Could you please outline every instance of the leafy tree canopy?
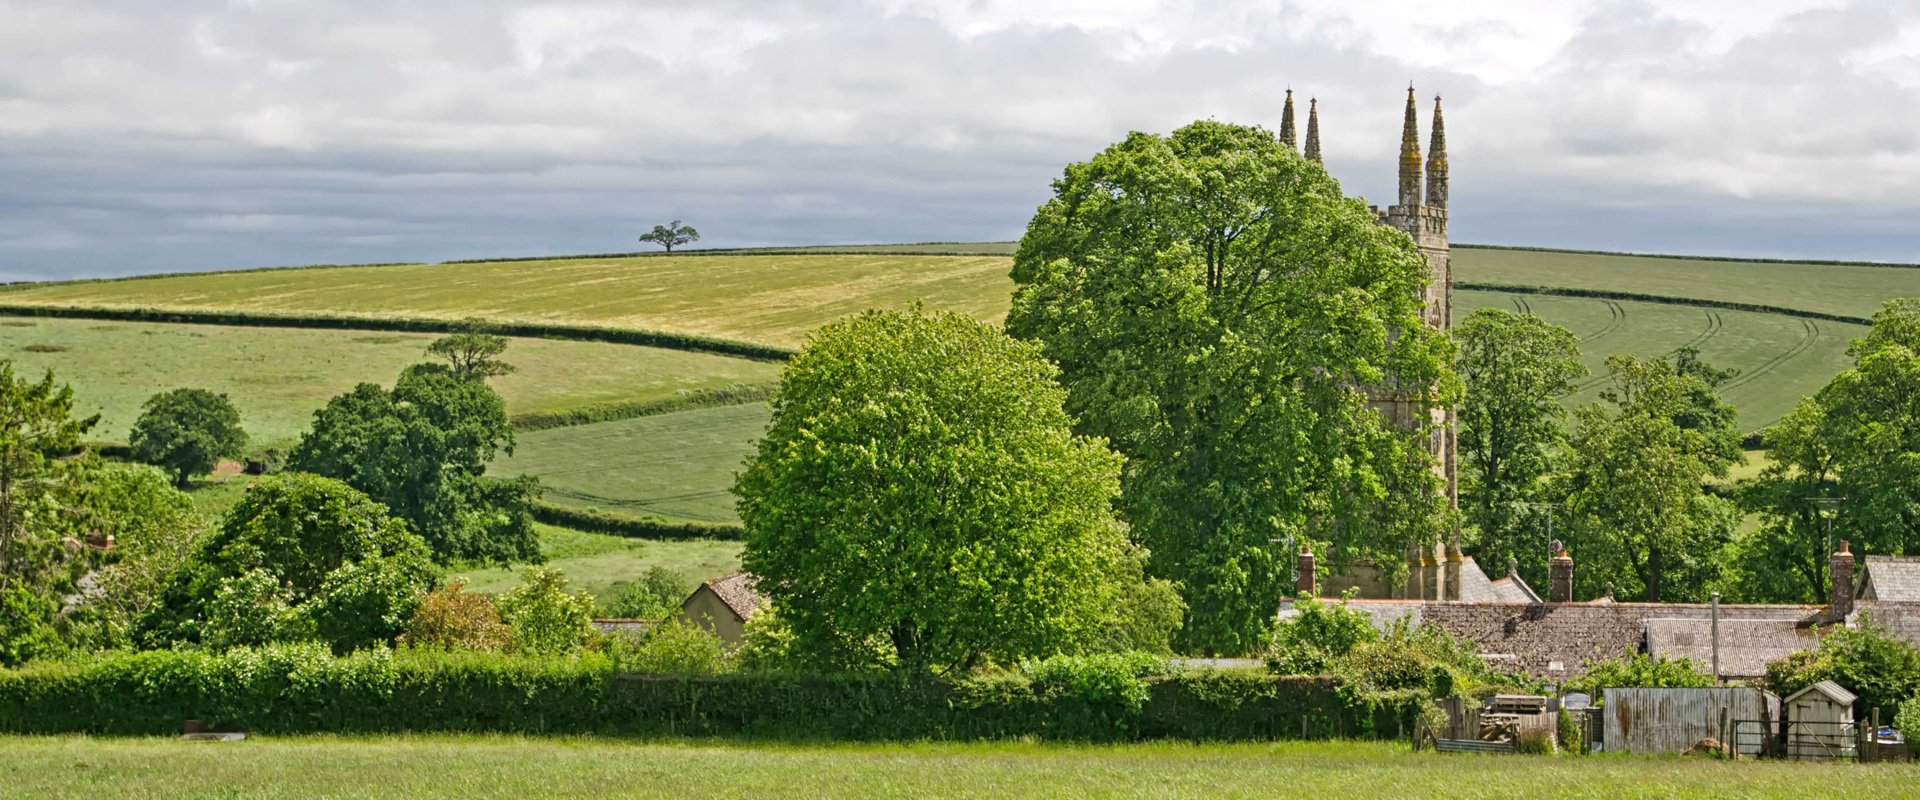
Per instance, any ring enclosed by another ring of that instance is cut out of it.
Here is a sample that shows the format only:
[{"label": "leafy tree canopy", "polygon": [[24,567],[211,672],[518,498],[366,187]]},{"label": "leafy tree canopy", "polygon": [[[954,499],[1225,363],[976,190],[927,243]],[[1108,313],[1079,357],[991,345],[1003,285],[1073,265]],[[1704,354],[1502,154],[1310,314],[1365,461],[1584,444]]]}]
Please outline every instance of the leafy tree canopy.
[{"label": "leafy tree canopy", "polygon": [[1522,564],[1528,580],[1545,586],[1547,559],[1535,512],[1524,504],[1540,501],[1553,467],[1550,457],[1565,440],[1565,411],[1558,399],[1574,391],[1572,381],[1586,374],[1574,333],[1529,314],[1514,314],[1494,309],[1479,309],[1468,316],[1454,331],[1460,349],[1455,362],[1464,390],[1457,410],[1461,508],[1477,537],[1479,563],[1492,566],[1516,557]]},{"label": "leafy tree canopy", "polygon": [[439,561],[539,562],[541,557],[531,515],[531,504],[538,492],[537,482],[529,476],[505,482],[485,477],[485,469],[497,451],[512,452],[513,431],[499,395],[482,383],[432,369],[411,369],[389,390],[363,383],[316,412],[314,426],[290,455],[289,468],[339,479],[379,501],[426,539]]},{"label": "leafy tree canopy", "polygon": [[392,640],[403,632],[417,605],[438,578],[425,542],[365,495],[340,482],[315,475],[293,473],[265,478],[253,484],[202,546],[192,563],[175,574],[161,594],[159,606],[140,621],[138,635],[150,647],[181,641],[207,641],[211,644],[241,645],[317,636],[343,649]]},{"label": "leafy tree canopy", "polygon": [[131,435],[134,459],[175,471],[177,487],[187,487],[191,475],[211,472],[222,459],[237,458],[243,453],[247,440],[238,411],[226,396],[201,389],[181,388],[154,395],[146,401],[143,413],[134,424]]},{"label": "leafy tree canopy", "polygon": [[743,558],[800,649],[822,659],[887,664],[914,671],[946,671],[1085,648],[1112,623],[1122,587],[1142,580],[1137,555],[1111,509],[1118,487],[1119,460],[1099,439],[1073,435],[1054,368],[1041,357],[1039,345],[1013,340],[989,326],[958,314],[871,311],[824,326],[785,368],[768,429],[734,487],[749,535]]},{"label": "leafy tree canopy", "polygon": [[684,225],[677,219],[665,225],[656,225],[653,230],[639,237],[639,241],[662,245],[670,253],[674,247],[691,243],[699,240],[700,235],[692,226]]},{"label": "leafy tree canopy", "polygon": [[1369,407],[1365,389],[1444,404],[1452,401],[1451,342],[1425,323],[1422,295],[1430,270],[1407,236],[1382,225],[1360,200],[1346,198],[1329,174],[1259,129],[1203,120],[1163,137],[1139,132],[1064,173],[1031,221],[1014,261],[1016,295],[1006,323],[1009,334],[1039,342],[1059,367],[1080,432],[1107,438],[1128,461],[1121,507],[1136,536],[1152,551],[1151,572],[1178,583],[1188,607],[1182,642],[1189,649],[1239,653],[1257,650],[1290,583],[1292,551],[1274,539],[1311,538],[1334,561],[1370,560],[1395,570],[1406,546],[1434,540],[1450,527],[1444,493],[1421,432],[1398,429]]},{"label": "leafy tree canopy", "polygon": [[497,333],[497,326],[481,318],[466,318],[455,324],[453,333],[429,343],[426,353],[449,361],[449,370],[457,377],[478,380],[510,374],[515,371],[515,367],[497,358],[508,346],[507,339]]}]

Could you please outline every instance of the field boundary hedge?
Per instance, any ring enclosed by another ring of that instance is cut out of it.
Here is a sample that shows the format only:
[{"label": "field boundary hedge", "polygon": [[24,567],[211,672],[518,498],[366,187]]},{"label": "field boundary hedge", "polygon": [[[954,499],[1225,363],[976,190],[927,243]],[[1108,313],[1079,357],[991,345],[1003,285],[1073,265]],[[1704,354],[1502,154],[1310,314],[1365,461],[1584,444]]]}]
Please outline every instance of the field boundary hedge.
[{"label": "field boundary hedge", "polygon": [[1769,305],[1594,289],[1469,282],[1455,282],[1453,288],[1459,290],[1505,292],[1523,294],[1561,296],[1634,301],[1776,314],[1866,326],[1871,325],[1871,318],[1835,314]]},{"label": "field boundary hedge", "polygon": [[530,508],[535,521],[558,527],[629,538],[677,540],[706,539],[740,541],[746,538],[745,526],[737,523],[713,523],[631,515],[566,505],[536,499]]},{"label": "field boundary hedge", "polygon": [[172,272],[90,278],[74,278],[45,281],[14,281],[0,282],[0,293],[47,287],[110,283],[168,278],[257,273],[313,269],[334,269],[421,266],[432,266],[427,262],[371,262],[352,264],[317,264],[259,267],[219,270]]},{"label": "field boundary hedge", "polygon": [[531,431],[623,420],[707,408],[746,404],[768,400],[773,396],[778,384],[763,383],[759,384],[736,384],[716,389],[691,389],[667,398],[641,399],[604,402],[561,411],[535,412],[513,415],[509,420],[517,431]]},{"label": "field boundary hedge", "polygon": [[[961,257],[1012,257],[1013,253],[988,251],[878,250],[841,250],[824,248],[847,247],[861,247],[858,245],[824,245],[795,248],[719,248],[688,250],[669,253],[658,251],[485,258],[444,261],[439,264],[470,264],[629,258],[645,258],[695,256],[746,256],[767,255],[796,256],[894,256]],[[976,243],[917,243],[913,245],[895,245],[895,247],[912,247],[921,245],[970,244]]]},{"label": "field boundary hedge", "polygon": [[803,676],[753,673],[700,677],[619,673],[606,657],[520,658],[493,654],[371,651],[337,659],[312,646],[212,654],[194,651],[152,651],[0,671],[0,731],[21,734],[164,735],[178,733],[185,719],[237,724],[250,733],[492,732],[550,734],[733,736],[782,739],[875,741],[1034,738],[1074,741],[1190,740],[1203,741],[1400,736],[1411,729],[1411,708],[1373,707],[1354,699],[1331,677],[1280,677],[1253,670],[1206,670],[1148,679],[1145,701],[1136,704],[1008,675],[945,681],[908,679],[895,675]]},{"label": "field boundary hedge", "polygon": [[[0,304],[0,315],[11,316],[92,319],[115,321],[295,328],[446,333],[452,331],[458,320],[414,317],[382,317],[328,314],[290,314],[229,310],[202,310],[18,304]],[[510,321],[493,321],[497,332],[504,336],[600,342],[712,353],[762,361],[782,362],[798,351],[790,348],[716,337],[648,330],[572,324]]]},{"label": "field boundary hedge", "polygon": [[1714,262],[1832,266],[1855,266],[1912,269],[1920,269],[1920,264],[1911,263],[1841,260],[1799,259],[1689,255],[1606,251],[1544,247],[1455,243],[1451,247],[1460,249],[1498,250],[1631,257]]}]

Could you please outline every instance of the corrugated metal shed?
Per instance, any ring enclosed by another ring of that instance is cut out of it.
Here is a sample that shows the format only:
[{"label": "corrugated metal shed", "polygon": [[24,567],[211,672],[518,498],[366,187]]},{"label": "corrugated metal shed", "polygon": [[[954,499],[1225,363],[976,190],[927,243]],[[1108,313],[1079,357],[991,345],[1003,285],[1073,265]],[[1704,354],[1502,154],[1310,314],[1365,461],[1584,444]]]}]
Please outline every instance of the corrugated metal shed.
[{"label": "corrugated metal shed", "polygon": [[1603,707],[1604,731],[1602,739],[1607,752],[1629,752],[1647,754],[1679,754],[1705,738],[1723,739],[1728,733],[1721,728],[1724,710],[1726,720],[1779,720],[1780,698],[1760,690],[1746,688],[1610,688],[1605,690]]}]

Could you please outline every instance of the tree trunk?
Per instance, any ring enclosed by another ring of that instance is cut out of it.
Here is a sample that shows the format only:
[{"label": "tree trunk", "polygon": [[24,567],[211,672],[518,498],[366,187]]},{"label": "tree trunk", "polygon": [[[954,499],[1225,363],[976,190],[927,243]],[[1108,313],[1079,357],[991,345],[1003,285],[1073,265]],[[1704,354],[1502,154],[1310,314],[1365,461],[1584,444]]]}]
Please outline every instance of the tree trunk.
[{"label": "tree trunk", "polygon": [[183,467],[178,470],[176,480],[176,488],[184,490],[190,487],[190,475],[188,470]]}]

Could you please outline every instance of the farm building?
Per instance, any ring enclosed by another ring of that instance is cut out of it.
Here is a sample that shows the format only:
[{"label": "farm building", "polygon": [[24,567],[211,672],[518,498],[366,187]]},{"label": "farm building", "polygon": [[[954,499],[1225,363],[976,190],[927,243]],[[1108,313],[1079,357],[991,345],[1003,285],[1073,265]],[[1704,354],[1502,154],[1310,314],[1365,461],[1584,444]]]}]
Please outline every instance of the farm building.
[{"label": "farm building", "polygon": [[[1313,583],[1312,554],[1301,554],[1301,589],[1329,598],[1352,586],[1361,591],[1352,604],[1382,627],[1397,619],[1435,624],[1476,644],[1483,655],[1499,669],[1520,671],[1557,683],[1581,676],[1589,664],[1631,652],[1694,660],[1704,672],[1717,663],[1719,677],[1732,680],[1762,677],[1767,663],[1818,645],[1819,638],[1835,626],[1858,627],[1867,615],[1909,642],[1920,643],[1920,557],[1866,556],[1856,582],[1855,557],[1844,540],[1831,556],[1831,599],[1824,605],[1623,603],[1606,596],[1583,601],[1573,598],[1573,558],[1563,550],[1553,561],[1548,599],[1543,601],[1516,575],[1490,582],[1471,558],[1462,558],[1454,584],[1462,600],[1395,597],[1408,590],[1373,579],[1374,570],[1364,565],[1335,570],[1336,576],[1320,587]],[[1291,614],[1291,603],[1283,603],[1281,616]]]},{"label": "farm building", "polygon": [[1857,742],[1853,714],[1855,695],[1830,680],[1823,680],[1805,687],[1784,700],[1787,729],[1787,753],[1790,758],[1802,760],[1824,760],[1853,758]]},{"label": "farm building", "polygon": [[683,603],[679,618],[710,629],[723,641],[736,645],[743,641],[745,625],[761,607],[761,599],[754,590],[755,576],[745,573],[734,573],[705,581],[696,588]]}]

